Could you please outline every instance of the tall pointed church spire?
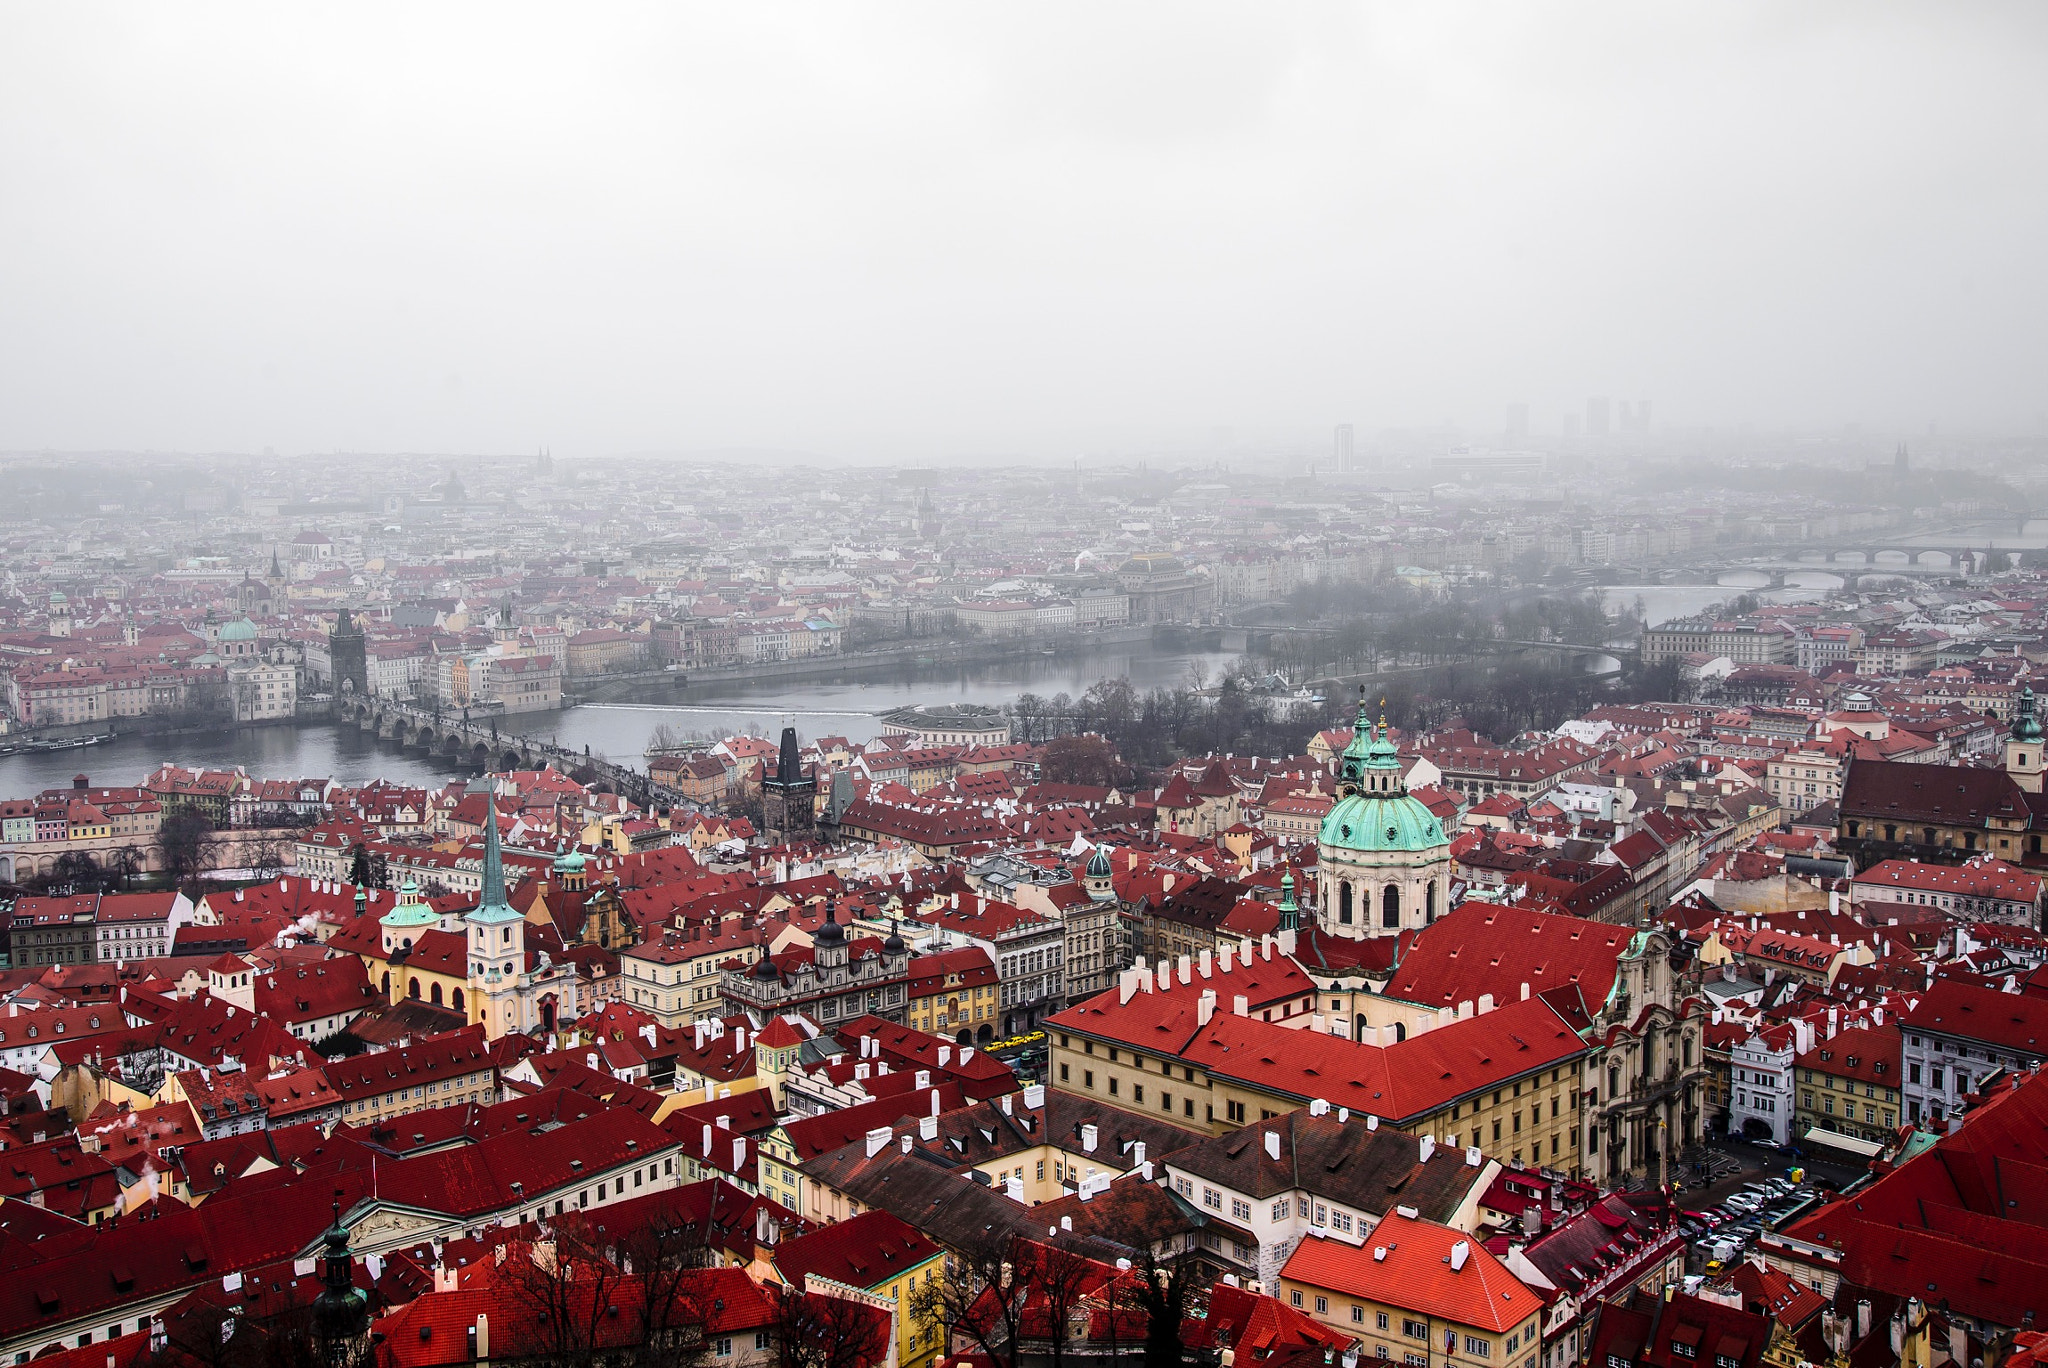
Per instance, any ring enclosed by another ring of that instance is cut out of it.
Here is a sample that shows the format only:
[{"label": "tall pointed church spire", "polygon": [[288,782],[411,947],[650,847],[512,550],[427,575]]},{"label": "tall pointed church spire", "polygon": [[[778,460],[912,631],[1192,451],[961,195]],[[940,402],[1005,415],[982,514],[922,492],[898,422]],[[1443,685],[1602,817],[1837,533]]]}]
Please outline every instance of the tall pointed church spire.
[{"label": "tall pointed church spire", "polygon": [[519,919],[520,914],[509,905],[506,895],[502,855],[495,803],[495,780],[491,780],[485,790],[486,806],[484,820],[484,853],[479,905],[466,915],[470,921],[495,922]]}]

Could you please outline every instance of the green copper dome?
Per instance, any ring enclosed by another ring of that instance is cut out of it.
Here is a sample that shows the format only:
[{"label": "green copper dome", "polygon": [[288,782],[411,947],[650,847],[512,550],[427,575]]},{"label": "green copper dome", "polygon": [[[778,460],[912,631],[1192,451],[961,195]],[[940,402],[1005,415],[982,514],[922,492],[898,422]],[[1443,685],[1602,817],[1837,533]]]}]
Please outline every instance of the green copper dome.
[{"label": "green copper dome", "polygon": [[219,633],[219,639],[223,641],[253,641],[259,636],[256,628],[247,618],[238,618],[222,626]]},{"label": "green copper dome", "polygon": [[1418,852],[1448,844],[1440,822],[1420,801],[1403,792],[1395,796],[1356,793],[1340,800],[1323,820],[1319,834],[1319,845],[1326,849],[1374,853]]},{"label": "green copper dome", "polygon": [[396,929],[414,928],[433,925],[439,921],[439,915],[422,897],[416,883],[409,878],[401,888],[397,902],[380,920],[381,925]]},{"label": "green copper dome", "polygon": [[1340,760],[1337,789],[1340,797],[1321,823],[1318,840],[1323,849],[1368,853],[1413,853],[1447,845],[1447,838],[1438,819],[1405,789],[1398,753],[1384,718],[1375,726],[1369,719],[1363,685],[1353,739]]}]

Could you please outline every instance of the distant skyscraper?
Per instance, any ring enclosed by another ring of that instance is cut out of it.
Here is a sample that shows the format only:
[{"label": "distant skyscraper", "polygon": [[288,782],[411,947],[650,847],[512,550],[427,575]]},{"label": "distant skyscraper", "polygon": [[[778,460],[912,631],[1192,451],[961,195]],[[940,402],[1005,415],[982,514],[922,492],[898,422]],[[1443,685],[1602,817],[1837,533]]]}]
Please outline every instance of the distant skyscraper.
[{"label": "distant skyscraper", "polygon": [[1334,471],[1339,474],[1350,474],[1354,468],[1354,429],[1351,423],[1337,425],[1334,432]]},{"label": "distant skyscraper", "polygon": [[1520,438],[1527,436],[1528,428],[1529,407],[1527,403],[1518,402],[1509,404],[1506,410],[1505,433],[1509,438]]},{"label": "distant skyscraper", "polygon": [[1589,436],[1606,436],[1610,429],[1610,409],[1609,400],[1604,397],[1588,398],[1586,405],[1585,430]]}]

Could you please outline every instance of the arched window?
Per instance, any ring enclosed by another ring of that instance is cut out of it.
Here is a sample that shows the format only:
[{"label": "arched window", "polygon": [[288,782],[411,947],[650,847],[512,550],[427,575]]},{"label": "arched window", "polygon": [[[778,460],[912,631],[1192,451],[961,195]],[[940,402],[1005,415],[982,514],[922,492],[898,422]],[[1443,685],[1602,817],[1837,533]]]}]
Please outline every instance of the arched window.
[{"label": "arched window", "polygon": [[1399,885],[1387,884],[1383,891],[1382,900],[1382,924],[1384,928],[1396,928],[1400,927],[1401,899]]},{"label": "arched window", "polygon": [[391,977],[388,971],[382,973],[380,990],[384,996],[388,999],[391,983]]},{"label": "arched window", "polygon": [[408,997],[417,1001],[421,996],[421,986],[417,977],[411,977],[408,983]]},{"label": "arched window", "polygon": [[441,985],[436,982],[430,985],[429,1001],[434,1005],[443,1005],[443,995]]},{"label": "arched window", "polygon": [[465,998],[464,991],[460,988],[454,988],[451,995],[451,1006],[457,1010],[463,1010],[465,1006]]},{"label": "arched window", "polygon": [[1353,924],[1353,887],[1348,881],[1339,884],[1339,923],[1345,925]]},{"label": "arched window", "polygon": [[1427,923],[1433,923],[1437,912],[1437,886],[1433,879],[1425,886],[1425,918]]}]

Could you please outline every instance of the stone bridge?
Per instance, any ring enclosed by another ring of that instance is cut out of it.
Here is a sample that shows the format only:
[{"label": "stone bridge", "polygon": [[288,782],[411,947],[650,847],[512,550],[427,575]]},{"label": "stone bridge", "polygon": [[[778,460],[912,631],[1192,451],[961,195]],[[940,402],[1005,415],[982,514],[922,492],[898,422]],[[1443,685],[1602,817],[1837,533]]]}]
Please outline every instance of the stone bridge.
[{"label": "stone bridge", "polygon": [[595,771],[594,787],[624,796],[643,806],[694,807],[679,795],[652,783],[646,774],[534,738],[497,730],[500,714],[465,719],[461,712],[435,711],[397,700],[351,696],[336,699],[333,716],[336,725],[352,725],[402,747],[419,750],[458,765],[494,770],[554,768],[565,773],[577,770]]}]

